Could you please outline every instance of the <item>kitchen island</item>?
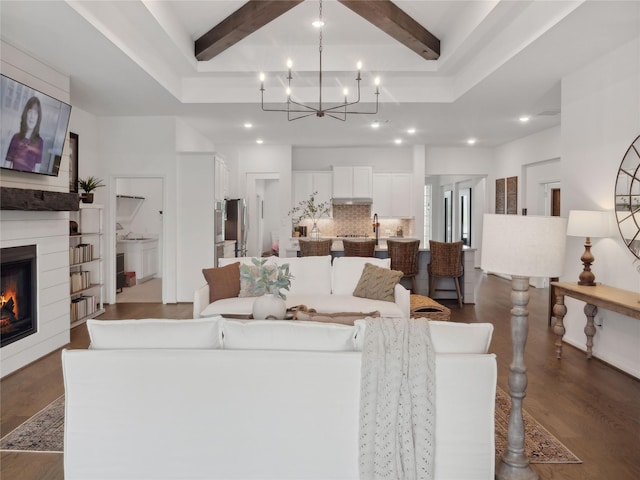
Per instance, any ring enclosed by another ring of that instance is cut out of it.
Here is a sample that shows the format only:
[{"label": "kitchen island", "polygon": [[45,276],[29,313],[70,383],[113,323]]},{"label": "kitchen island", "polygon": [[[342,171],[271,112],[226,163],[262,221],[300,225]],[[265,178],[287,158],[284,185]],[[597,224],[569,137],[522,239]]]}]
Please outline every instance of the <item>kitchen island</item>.
[{"label": "kitchen island", "polygon": [[[422,295],[429,296],[429,277],[427,271],[427,266],[430,261],[430,249],[424,246],[419,249],[418,266],[418,275],[416,276],[417,292],[412,292]],[[467,304],[474,304],[476,287],[475,282],[476,275],[463,275],[460,280],[460,284],[463,296],[463,302]],[[456,299],[456,294],[453,279],[439,279],[439,288],[444,288],[452,291],[438,291],[435,296],[435,299]],[[463,247],[463,264],[465,272],[474,272],[475,266],[475,256],[476,248],[468,247]],[[402,237],[385,237],[379,239],[379,245],[376,246],[375,253],[375,258],[388,258],[388,252],[386,244],[387,238],[394,240],[409,240],[412,238]],[[341,237],[334,237],[331,250],[332,257],[344,256],[344,250]],[[299,246],[298,242],[299,238],[292,238],[290,242],[290,246],[286,251],[286,256],[290,257],[299,256]],[[411,283],[409,278],[402,279],[402,283],[405,287],[410,288]]]}]

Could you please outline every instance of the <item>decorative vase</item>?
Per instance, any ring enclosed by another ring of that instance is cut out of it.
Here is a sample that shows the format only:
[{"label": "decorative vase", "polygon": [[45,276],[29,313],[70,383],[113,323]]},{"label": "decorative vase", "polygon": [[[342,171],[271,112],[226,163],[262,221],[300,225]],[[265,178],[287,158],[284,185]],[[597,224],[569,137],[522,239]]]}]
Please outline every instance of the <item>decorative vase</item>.
[{"label": "decorative vase", "polygon": [[320,240],[320,231],[316,222],[314,222],[312,227],[310,231],[310,235],[309,235],[311,240]]},{"label": "decorative vase", "polygon": [[272,293],[268,293],[255,299],[252,308],[252,315],[254,319],[284,319],[286,312],[286,304],[284,300],[280,298],[277,292]]}]

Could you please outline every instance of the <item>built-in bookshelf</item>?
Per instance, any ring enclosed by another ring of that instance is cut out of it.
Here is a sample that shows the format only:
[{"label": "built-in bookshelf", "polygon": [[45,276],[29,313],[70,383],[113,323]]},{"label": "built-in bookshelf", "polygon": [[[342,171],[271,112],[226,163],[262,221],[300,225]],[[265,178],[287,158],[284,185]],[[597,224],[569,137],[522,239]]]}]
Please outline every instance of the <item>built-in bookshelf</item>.
[{"label": "built-in bookshelf", "polygon": [[94,317],[104,313],[103,298],[104,279],[103,244],[103,206],[98,204],[86,204],[82,203],[78,212],[71,212],[70,217],[69,252],[70,278],[70,316],[71,328],[79,325]]}]

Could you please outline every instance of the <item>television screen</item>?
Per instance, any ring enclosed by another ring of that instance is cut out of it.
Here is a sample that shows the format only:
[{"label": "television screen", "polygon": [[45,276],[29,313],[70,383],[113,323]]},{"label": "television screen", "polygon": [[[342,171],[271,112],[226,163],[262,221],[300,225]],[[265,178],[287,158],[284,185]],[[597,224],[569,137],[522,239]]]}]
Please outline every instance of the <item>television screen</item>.
[{"label": "television screen", "polygon": [[54,176],[58,175],[71,110],[71,106],[23,84],[0,74],[0,166],[4,169],[22,171]]}]

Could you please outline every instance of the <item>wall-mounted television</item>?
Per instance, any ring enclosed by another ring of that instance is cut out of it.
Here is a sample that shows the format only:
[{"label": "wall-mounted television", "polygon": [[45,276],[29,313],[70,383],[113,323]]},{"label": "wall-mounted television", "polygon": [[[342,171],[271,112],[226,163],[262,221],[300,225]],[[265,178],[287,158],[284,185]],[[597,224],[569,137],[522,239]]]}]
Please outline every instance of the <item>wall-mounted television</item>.
[{"label": "wall-mounted television", "polygon": [[0,168],[53,176],[58,175],[71,109],[70,105],[3,75],[0,75]]}]

